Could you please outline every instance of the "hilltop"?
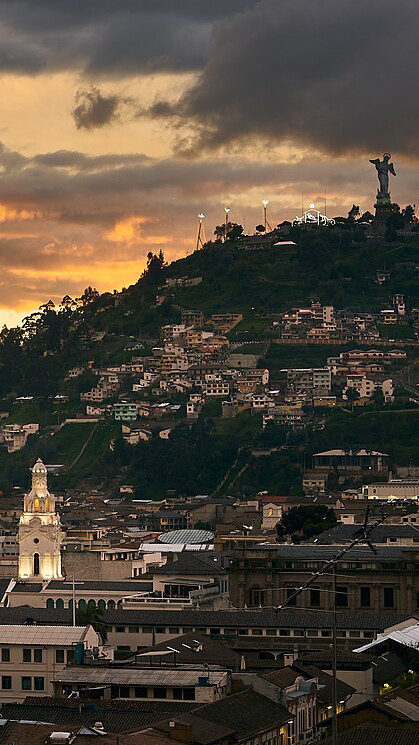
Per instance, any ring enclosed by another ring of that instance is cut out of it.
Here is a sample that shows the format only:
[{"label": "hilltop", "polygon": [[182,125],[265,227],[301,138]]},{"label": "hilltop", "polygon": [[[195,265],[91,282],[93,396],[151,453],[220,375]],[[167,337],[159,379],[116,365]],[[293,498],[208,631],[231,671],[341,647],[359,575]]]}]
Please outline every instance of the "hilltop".
[{"label": "hilltop", "polygon": [[[410,385],[416,381],[416,331],[409,312],[419,306],[418,257],[419,235],[415,233],[387,241],[350,224],[322,229],[293,228],[278,238],[292,240],[295,245],[273,246],[264,250],[247,250],[242,238],[212,244],[166,266],[163,256],[149,256],[148,269],[136,283],[119,293],[99,294],[89,288],[78,304],[67,296],[58,310],[48,303],[26,321],[22,329],[3,329],[0,335],[0,391],[4,421],[20,425],[38,423],[40,432],[29,436],[25,447],[15,452],[0,451],[0,485],[8,494],[13,486],[26,486],[28,467],[39,454],[45,460],[62,466],[54,477],[53,488],[100,488],[112,493],[124,482],[132,484],[138,496],[164,496],[169,489],[177,494],[216,493],[252,494],[264,488],[274,493],[301,492],[302,471],[314,451],[350,441],[355,446],[379,446],[401,465],[419,461],[419,444],[416,440],[418,414],[400,388],[396,406],[362,411],[338,410],[308,417],[309,426],[300,431],[286,425],[262,429],[262,413],[244,411],[233,418],[221,418],[221,400],[206,400],[197,419],[185,420],[186,390],[170,391],[169,402],[180,407],[170,414],[169,440],[154,437],[130,447],[121,437],[121,424],[111,416],[86,418],[80,395],[96,384],[99,369],[129,364],[133,357],[151,359],[151,348],[161,344],[161,326],[181,323],[182,311],[203,311],[203,330],[214,330],[208,322],[213,314],[239,314],[243,318],[226,332],[231,351],[257,355],[259,369],[269,368],[272,383],[282,385],[282,367],[322,367],[337,348],[329,343],[276,344],[275,324],[285,310],[314,303],[360,313],[379,314],[395,293],[404,294],[409,311],[405,322],[381,330],[380,336],[391,345],[408,340],[405,364],[394,365],[399,386],[406,369]],[[109,397],[109,407],[122,398],[151,403],[161,400],[150,389],[133,396],[130,382],[123,377],[118,392]],[[361,346],[350,341],[339,346],[339,352]],[[385,283],[376,282],[378,269],[388,273]],[[76,377],[67,376],[70,370],[81,368]],[[265,448],[265,456],[250,454]]]}]

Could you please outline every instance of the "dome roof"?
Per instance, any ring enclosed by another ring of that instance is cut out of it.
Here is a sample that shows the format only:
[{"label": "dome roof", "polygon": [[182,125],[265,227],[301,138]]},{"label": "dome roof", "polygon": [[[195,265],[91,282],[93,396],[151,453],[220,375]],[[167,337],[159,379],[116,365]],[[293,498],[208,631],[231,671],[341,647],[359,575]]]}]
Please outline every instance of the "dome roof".
[{"label": "dome roof", "polygon": [[210,543],[213,539],[214,535],[211,531],[196,529],[184,529],[182,530],[177,530],[164,533],[159,535],[157,539],[158,543],[175,544],[193,544]]}]

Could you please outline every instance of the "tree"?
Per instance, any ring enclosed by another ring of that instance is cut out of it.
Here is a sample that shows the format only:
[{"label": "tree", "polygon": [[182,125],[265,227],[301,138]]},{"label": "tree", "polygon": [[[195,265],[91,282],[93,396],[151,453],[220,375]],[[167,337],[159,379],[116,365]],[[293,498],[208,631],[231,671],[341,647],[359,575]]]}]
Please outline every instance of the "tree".
[{"label": "tree", "polygon": [[358,205],[353,204],[351,209],[349,210],[348,215],[348,219],[349,223],[354,221],[356,217],[358,217],[360,213],[360,209]]},{"label": "tree", "polygon": [[148,279],[152,284],[160,282],[161,273],[163,269],[166,264],[163,251],[162,252],[161,248],[158,254],[154,254],[150,251],[147,255],[147,261],[146,268],[143,274],[143,278]]},{"label": "tree", "polygon": [[308,505],[296,506],[284,513],[282,520],[282,525],[285,530],[285,534],[290,535],[302,532],[304,538],[309,538],[333,527],[336,523],[336,517],[334,510],[324,505],[314,505]]},{"label": "tree", "polygon": [[88,305],[99,297],[99,293],[96,288],[89,286],[84,291],[80,298],[77,300],[84,306]]},{"label": "tree", "polygon": [[387,229],[392,230],[398,230],[403,228],[405,224],[405,220],[403,215],[400,211],[399,205],[393,203],[392,208],[392,212],[389,216],[386,221],[386,225]]},{"label": "tree", "polygon": [[265,232],[266,229],[264,225],[260,224],[256,226],[255,230],[260,233],[263,232]]},{"label": "tree", "polygon": [[218,240],[233,241],[237,240],[243,233],[243,227],[236,223],[230,222],[226,224],[219,225],[215,227],[214,234]]},{"label": "tree", "polygon": [[361,216],[358,221],[360,223],[372,222],[374,218],[374,215],[369,211],[365,211]]},{"label": "tree", "polygon": [[345,393],[346,398],[351,404],[351,410],[353,411],[354,406],[354,402],[360,398],[360,395],[356,388],[348,387],[347,386]]},{"label": "tree", "polygon": [[376,387],[371,397],[373,401],[377,407],[382,407],[384,404],[384,395],[382,390],[381,387]]},{"label": "tree", "polygon": [[415,214],[413,207],[411,205],[407,205],[402,211],[402,215],[404,219],[405,224],[411,224],[414,222]]},{"label": "tree", "polygon": [[83,608],[77,608],[76,619],[77,625],[84,626],[91,625],[101,638],[103,643],[106,644],[108,632],[108,627],[103,618],[103,611],[95,605],[88,605]]}]

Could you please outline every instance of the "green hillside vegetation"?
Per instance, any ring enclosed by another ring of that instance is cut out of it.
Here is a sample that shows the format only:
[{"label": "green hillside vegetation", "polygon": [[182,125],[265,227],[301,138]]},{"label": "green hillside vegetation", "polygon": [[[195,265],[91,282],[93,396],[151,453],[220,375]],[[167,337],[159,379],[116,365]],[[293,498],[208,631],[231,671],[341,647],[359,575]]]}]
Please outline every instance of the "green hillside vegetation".
[{"label": "green hillside vegetation", "polygon": [[[233,419],[220,419],[220,403],[206,405],[203,416],[191,427],[180,424],[167,441],[156,438],[131,448],[120,438],[121,425],[110,419],[96,424],[69,424],[55,433],[56,426],[66,418],[86,411],[79,394],[97,383],[93,370],[73,380],[64,379],[70,367],[93,361],[94,368],[130,360],[133,355],[149,354],[152,346],[158,341],[160,325],[180,321],[182,309],[203,311],[207,317],[216,312],[238,312],[245,318],[227,335],[243,353],[262,353],[261,342],[272,342],[272,321],[282,310],[317,299],[323,304],[375,312],[386,306],[392,293],[404,293],[411,307],[419,307],[419,237],[367,240],[359,225],[348,225],[324,229],[291,229],[290,236],[298,245],[291,250],[278,248],[256,252],[238,250],[237,242],[214,243],[166,267],[163,256],[149,256],[147,270],[137,283],[120,293],[98,295],[91,287],[77,303],[63,300],[59,313],[47,304],[26,320],[23,329],[3,329],[0,333],[0,382],[1,410],[9,413],[9,423],[40,422],[42,435],[31,437],[25,449],[11,455],[0,449],[0,488],[9,493],[13,485],[27,485],[28,469],[38,455],[51,463],[64,463],[64,471],[53,478],[53,488],[87,487],[114,488],[122,480],[135,484],[137,496],[162,496],[170,489],[182,494],[222,492],[249,495],[264,489],[274,494],[299,493],[302,469],[310,466],[310,454],[319,450],[342,446],[364,447],[386,451],[398,465],[419,464],[418,411],[401,409],[405,400],[381,411],[375,408],[322,412],[324,429],[301,435],[279,431],[260,432],[260,417],[245,414]],[[355,345],[272,344],[258,365],[269,367],[273,384],[281,380],[280,369],[290,366],[323,366],[327,358]],[[380,329],[388,339],[414,338],[412,328],[408,323]],[[166,278],[203,277],[198,286],[167,289]],[[416,348],[407,346],[410,382],[418,370]],[[255,457],[249,454],[254,447],[280,447],[269,455]],[[384,268],[390,272],[390,281],[383,285],[376,284],[376,270]],[[125,348],[135,339],[143,341],[146,349],[133,353]],[[13,404],[15,396],[35,395],[36,403]],[[61,392],[69,397],[68,403],[57,405],[51,398]],[[184,404],[186,396],[175,398]]]}]

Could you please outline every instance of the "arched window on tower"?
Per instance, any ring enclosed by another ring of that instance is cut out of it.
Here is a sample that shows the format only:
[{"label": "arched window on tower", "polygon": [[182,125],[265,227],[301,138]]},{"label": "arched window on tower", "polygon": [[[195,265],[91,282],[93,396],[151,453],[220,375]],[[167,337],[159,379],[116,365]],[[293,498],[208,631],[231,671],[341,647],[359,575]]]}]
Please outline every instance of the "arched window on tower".
[{"label": "arched window on tower", "polygon": [[33,574],[34,576],[38,576],[40,572],[40,562],[39,555],[38,553],[34,553],[33,558]]},{"label": "arched window on tower", "polygon": [[45,504],[45,511],[48,512],[49,512],[49,499],[46,499]]},{"label": "arched window on tower", "polygon": [[49,608],[54,608],[54,599],[52,598],[48,598],[46,602],[46,607]]},{"label": "arched window on tower", "polygon": [[57,598],[56,603],[56,608],[64,608],[64,600],[61,598]]},{"label": "arched window on tower", "polygon": [[37,497],[34,501],[34,512],[38,512],[39,510],[39,500]]}]

